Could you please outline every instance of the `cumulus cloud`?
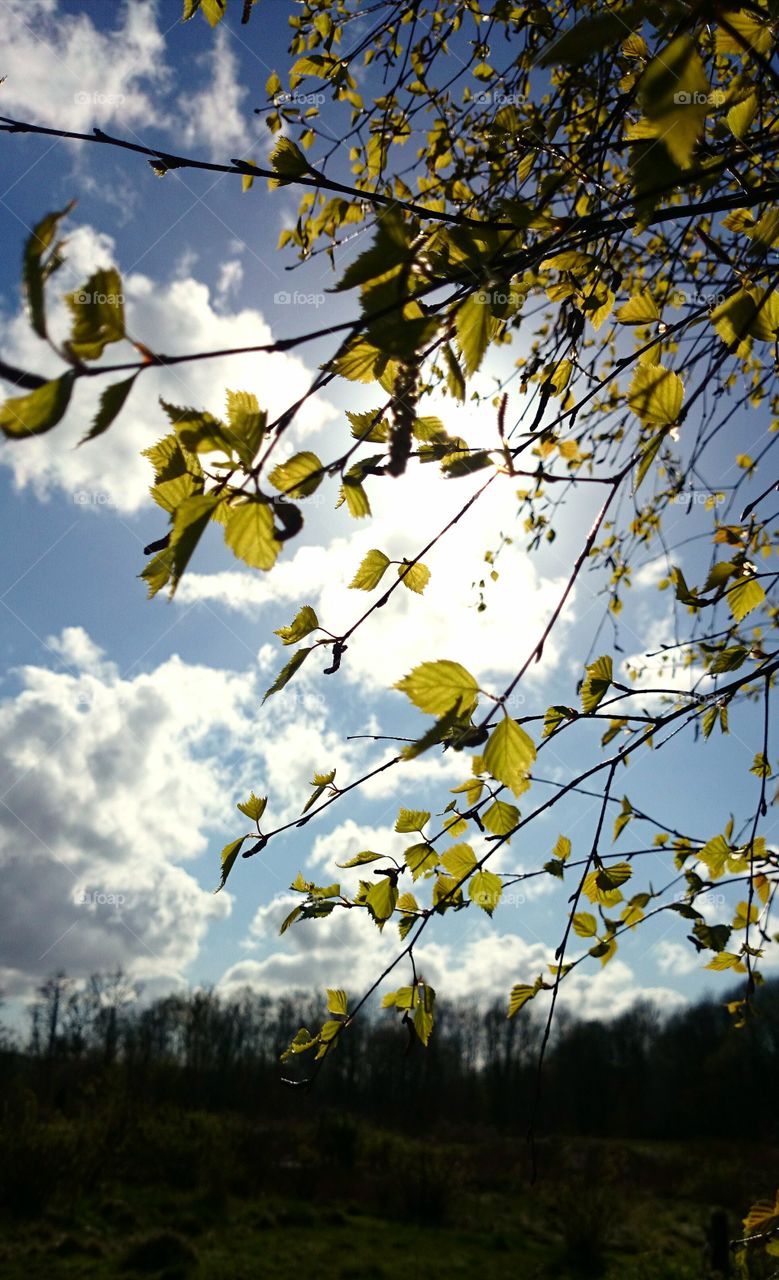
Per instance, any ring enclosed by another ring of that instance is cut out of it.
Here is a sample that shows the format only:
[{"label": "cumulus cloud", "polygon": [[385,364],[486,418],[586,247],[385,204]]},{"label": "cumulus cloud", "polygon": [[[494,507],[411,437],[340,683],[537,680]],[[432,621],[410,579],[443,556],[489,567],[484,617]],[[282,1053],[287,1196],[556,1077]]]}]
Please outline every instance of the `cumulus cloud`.
[{"label": "cumulus cloud", "polygon": [[[165,433],[169,425],[157,398],[179,405],[192,405],[223,415],[225,387],[254,392],[273,418],[308,387],[310,376],[301,359],[287,354],[249,355],[203,361],[171,369],[150,371],[139,378],[113,430],[82,448],[75,448],[93,420],[105,382],[86,378],[77,387],[67,416],[52,436],[9,442],[0,447],[0,459],[12,472],[17,488],[31,487],[41,499],[59,491],[76,503],[110,506],[120,512],[133,512],[149,501],[150,466],[139,453]],[[261,314],[253,308],[216,310],[208,287],[188,273],[166,282],[156,282],[137,270],[123,277],[127,329],[153,349],[169,353],[229,349],[272,342],[271,330]],[[51,289],[51,331],[57,339],[68,336],[70,320],[58,295],[81,286],[95,268],[115,264],[121,269],[112,238],[81,225],[68,236],[67,262]],[[61,361],[33,335],[22,309],[14,317],[0,321],[0,334],[5,358],[12,364],[54,376],[61,372]],[[308,400],[296,420],[292,438],[304,440],[333,418],[335,410],[320,397]],[[106,360],[133,359],[136,354],[128,344],[118,344],[106,354]]]},{"label": "cumulus cloud", "polygon": [[203,90],[179,96],[178,105],[182,120],[178,134],[184,148],[205,146],[212,157],[226,163],[234,157],[249,158],[250,137],[246,125],[247,117],[251,119],[251,110],[246,104],[249,91],[240,84],[237,62],[229,46],[229,36],[225,28],[219,28],[209,51],[197,59],[197,65],[206,72],[207,84]]},{"label": "cumulus cloud", "polygon": [[157,121],[156,97],[167,87],[171,75],[165,61],[165,39],[157,24],[156,6],[152,3],[128,3],[112,6],[113,29],[99,32],[88,13],[72,14],[63,12],[56,0],[5,0],[3,7],[3,71],[8,76],[0,89],[0,106],[3,114],[73,131],[88,132],[94,125],[105,126],[118,119],[126,130]]}]

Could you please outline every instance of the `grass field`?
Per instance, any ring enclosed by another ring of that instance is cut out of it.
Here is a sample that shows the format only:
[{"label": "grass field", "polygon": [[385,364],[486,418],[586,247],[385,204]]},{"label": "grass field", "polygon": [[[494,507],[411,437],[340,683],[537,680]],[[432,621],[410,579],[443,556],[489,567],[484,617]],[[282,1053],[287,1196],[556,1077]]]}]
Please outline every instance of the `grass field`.
[{"label": "grass field", "polygon": [[700,1280],[712,1273],[707,1262],[706,1234],[712,1211],[725,1210],[731,1235],[739,1234],[740,1218],[753,1200],[771,1190],[779,1163],[776,1150],[740,1146],[551,1139],[538,1144],[539,1177],[532,1184],[526,1143],[480,1132],[460,1141],[400,1136],[329,1114],[294,1129],[253,1125],[236,1117],[168,1113],[109,1131],[103,1142],[70,1120],[28,1129],[6,1153],[0,1272],[7,1280],[146,1275],[167,1278],[315,1280],[476,1276],[480,1280],[599,1276],[607,1280]]}]

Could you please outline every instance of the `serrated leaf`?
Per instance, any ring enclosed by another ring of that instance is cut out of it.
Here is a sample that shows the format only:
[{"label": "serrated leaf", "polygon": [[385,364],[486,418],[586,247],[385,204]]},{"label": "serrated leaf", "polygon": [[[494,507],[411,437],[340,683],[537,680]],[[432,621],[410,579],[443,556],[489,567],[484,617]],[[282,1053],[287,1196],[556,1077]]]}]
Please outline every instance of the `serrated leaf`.
[{"label": "serrated leaf", "polygon": [[122,282],[118,272],[113,268],[96,270],[82,288],[65,295],[65,300],[73,319],[71,335],[67,345],[74,356],[82,360],[93,360],[99,358],[106,346],[122,339],[125,335]]},{"label": "serrated leaf", "polygon": [[276,466],[268,476],[269,481],[275,488],[291,498],[304,498],[314,493],[321,483],[324,475],[321,460],[314,452],[304,451],[296,454],[286,462]]},{"label": "serrated leaf", "polygon": [[111,385],[105,388],[101,395],[99,409],[88,432],[80,442],[82,444],[97,437],[107,430],[113,422],[121,410],[137,377],[137,373],[126,380]]},{"label": "serrated leaf", "polygon": [[401,807],[395,825],[394,830],[399,833],[407,833],[421,831],[431,816],[429,811],[416,811]]},{"label": "serrated leaf", "polygon": [[45,383],[24,396],[7,399],[0,407],[0,428],[6,437],[16,439],[42,434],[52,429],[62,418],[69,404],[75,377],[74,371],[68,371],[59,378]]},{"label": "serrated leaf", "polygon": [[635,369],[628,393],[628,405],[640,420],[656,426],[670,426],[677,422],[681,411],[684,392],[683,383],[676,373],[659,365],[639,364]]},{"label": "serrated leaf", "polygon": [[472,901],[482,909],[490,916],[498,905],[503,891],[503,883],[499,876],[486,870],[480,870],[474,874],[469,882],[469,895]]},{"label": "serrated leaf", "polygon": [[258,797],[252,792],[248,800],[236,806],[243,813],[252,821],[258,822],[265,810],[267,803],[267,797]]},{"label": "serrated leaf", "polygon": [[381,926],[392,916],[398,899],[398,889],[392,878],[383,875],[376,884],[371,886],[365,898],[365,903],[375,923]]},{"label": "serrated leaf", "polygon": [[298,919],[303,915],[303,909],[299,904],[286,916],[280,927],[279,933],[282,934]]},{"label": "serrated leaf", "polygon": [[225,506],[224,540],[235,556],[251,567],[268,571],[273,567],[282,546],[275,537],[272,511],[268,504],[259,500],[248,499],[238,504],[230,504]]},{"label": "serrated leaf", "polygon": [[421,842],[409,847],[405,850],[404,857],[406,864],[410,870],[414,881],[429,872],[433,872],[438,864],[438,856],[434,848],[425,842]]},{"label": "serrated leaf", "polygon": [[476,857],[471,847],[465,843],[453,846],[440,857],[440,863],[452,877],[455,882],[465,878],[473,870],[477,862]]},{"label": "serrated leaf", "polygon": [[347,861],[343,863],[335,863],[339,868],[346,869],[352,868],[356,866],[368,864],[381,859],[387,856],[369,851],[363,851]]},{"label": "serrated leaf", "polygon": [[237,858],[242,845],[247,837],[243,836],[225,845],[221,854],[221,876],[219,884],[214,892],[219,892],[224,886],[235,862]]},{"label": "serrated leaf", "polygon": [[354,518],[360,519],[371,515],[370,503],[366,492],[362,484],[357,480],[346,475],[339,491],[339,498],[335,507],[339,507],[345,503],[350,515]]},{"label": "serrated leaf", "polygon": [[414,1012],[413,1023],[415,1031],[423,1045],[427,1046],[433,1029],[434,1021],[434,1010],[435,992],[433,988],[420,981],[414,989]]},{"label": "serrated leaf", "polygon": [[392,687],[407,695],[414,705],[424,712],[436,715],[443,715],[459,705],[461,714],[470,713],[476,706],[479,690],[476,680],[461,664],[448,660],[437,660],[420,664]]},{"label": "serrated leaf", "polygon": [[410,566],[404,564],[398,565],[398,575],[405,587],[415,593],[422,594],[430,578],[430,570],[423,563],[417,563]]},{"label": "serrated leaf", "polygon": [[374,589],[379,583],[391,561],[384,553],[376,549],[368,551],[354,577],[349,584],[350,588],[369,591]]},{"label": "serrated leaf", "polygon": [[281,690],[295,674],[315,645],[297,650],[291,657],[282,669],[274,682],[264,694],[263,703],[272,695]]},{"label": "serrated leaf", "polygon": [[478,292],[469,296],[456,312],[455,323],[457,337],[466,376],[470,376],[479,368],[490,341],[496,330],[496,323],[486,297]]},{"label": "serrated leaf", "polygon": [[489,808],[482,814],[482,820],[487,829],[494,834],[502,836],[513,830],[519,820],[520,814],[516,806],[496,799]]},{"label": "serrated leaf", "polygon": [[346,992],[341,989],[327,989],[326,993],[327,999],[327,1011],[332,1014],[346,1018],[348,1011],[348,1001]]},{"label": "serrated leaf", "polygon": [[516,984],[512,987],[509,999],[508,1017],[511,1018],[524,1007],[524,1005],[534,998],[538,991],[542,989],[543,983],[540,974],[532,986],[527,984]]},{"label": "serrated leaf", "polygon": [[171,596],[172,596],[201,537],[220,501],[220,497],[210,494],[196,493],[188,497],[175,508],[169,546],[172,561],[171,574]]},{"label": "serrated leaf", "polygon": [[597,923],[596,918],[590,913],[586,912],[574,913],[573,920],[573,928],[578,937],[594,937],[597,932]]},{"label": "serrated leaf", "polygon": [[275,187],[284,185],[284,180],[299,177],[309,171],[309,165],[304,155],[292,139],[283,135],[278,141],[270,157],[271,166],[280,176],[279,180],[269,180],[269,187]]},{"label": "serrated leaf", "polygon": [[607,692],[613,681],[613,665],[611,656],[603,655],[585,668],[586,674],[582,685],[581,696],[583,710],[587,715],[595,711]]},{"label": "serrated leaf", "polygon": [[732,616],[740,623],[749,613],[763,603],[765,599],[765,593],[759,581],[755,577],[749,576],[739,579],[726,593],[726,599]]},{"label": "serrated leaf", "polygon": [[628,325],[641,325],[653,323],[660,319],[660,312],[654,299],[648,291],[644,291],[632,297],[616,311],[615,317],[620,323]]},{"label": "serrated leaf", "polygon": [[484,750],[483,757],[486,768],[495,780],[505,784],[517,795],[526,789],[527,785],[526,775],[536,757],[536,749],[532,739],[511,717],[505,717],[492,732]]},{"label": "serrated leaf", "polygon": [[273,632],[281,638],[284,645],[295,643],[304,638],[313,631],[319,629],[318,618],[312,606],[304,605],[298,612],[290,625],[278,629]]}]

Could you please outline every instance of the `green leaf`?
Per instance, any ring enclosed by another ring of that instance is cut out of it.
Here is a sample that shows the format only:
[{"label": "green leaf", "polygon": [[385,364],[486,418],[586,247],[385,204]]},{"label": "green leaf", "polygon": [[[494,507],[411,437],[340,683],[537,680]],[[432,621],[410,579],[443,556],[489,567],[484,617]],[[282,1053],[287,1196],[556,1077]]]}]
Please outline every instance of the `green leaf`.
[{"label": "green leaf", "polygon": [[[70,213],[76,203],[72,200],[64,209],[47,214],[34,228],[25,245],[23,261],[23,282],[32,328],[41,339],[47,338],[44,288],[46,280],[61,266],[62,261],[54,242],[60,221]],[[52,250],[44,262],[44,254]]]},{"label": "green leaf", "polygon": [[612,657],[605,655],[586,667],[586,674],[582,685],[581,694],[583,711],[587,714],[595,711],[607,692],[613,680],[613,672]]},{"label": "green leaf", "polygon": [[345,1018],[348,1012],[348,1000],[346,992],[341,989],[327,989],[326,993],[327,997],[327,1011],[332,1014]]},{"label": "green leaf", "polygon": [[17,439],[42,434],[52,429],[62,418],[69,404],[75,378],[75,371],[68,371],[58,379],[47,382],[26,395],[6,400],[0,407],[0,428],[6,437]]},{"label": "green leaf", "polygon": [[409,847],[405,850],[404,857],[406,864],[411,872],[415,882],[421,876],[434,871],[438,863],[438,856],[434,848],[425,842],[421,842]]},{"label": "green leaf", "polygon": [[508,1017],[510,1018],[523,1008],[525,1004],[532,1000],[545,984],[543,982],[540,974],[532,986],[527,984],[515,984],[512,988],[510,995],[509,1002]]},{"label": "green leaf", "polygon": [[704,67],[692,38],[685,34],[676,37],[650,61],[641,78],[639,86],[639,98],[646,118],[654,127],[655,134],[663,143],[673,161],[683,169],[690,166],[696,144],[702,133],[709,103],[710,87]]},{"label": "green leaf", "polygon": [[344,863],[336,863],[337,866],[343,869],[351,868],[356,866],[368,864],[387,856],[369,851],[365,851],[356,855]]},{"label": "green leaf", "polygon": [[503,884],[499,876],[488,871],[480,870],[473,875],[469,883],[469,897],[474,902],[490,916],[499,903],[503,889]]},{"label": "green leaf", "polygon": [[554,733],[562,724],[575,720],[578,714],[573,708],[559,705],[553,705],[548,708],[544,716],[543,735],[544,739]]},{"label": "green leaf", "polygon": [[106,387],[101,395],[99,410],[88,433],[80,440],[81,444],[102,434],[112,423],[122,408],[137,377],[137,373],[126,380]]},{"label": "green leaf", "polygon": [[455,318],[455,324],[458,342],[462,356],[466,376],[472,375],[479,367],[491,339],[495,334],[497,325],[485,296],[479,292],[470,295],[458,309]]},{"label": "green leaf", "polygon": [[493,730],[484,750],[483,757],[486,768],[494,779],[505,784],[517,795],[526,789],[526,775],[536,757],[536,749],[533,741],[523,728],[510,717],[506,717]]},{"label": "green leaf", "polygon": [[296,454],[286,462],[278,465],[272,470],[268,478],[270,483],[278,490],[293,498],[304,498],[314,493],[321,483],[324,476],[321,460],[315,453],[305,451]]},{"label": "green leaf", "polygon": [[433,988],[420,981],[414,989],[414,1014],[413,1023],[415,1031],[424,1046],[428,1045],[434,1023],[434,1010],[435,992]]},{"label": "green leaf", "polygon": [[281,671],[274,682],[264,694],[263,703],[272,695],[281,690],[295,674],[315,646],[297,650],[290,658]]},{"label": "green leaf", "polygon": [[381,927],[392,915],[398,899],[398,890],[393,878],[383,875],[376,884],[371,886],[366,895],[365,902],[369,912],[376,923]]},{"label": "green leaf", "polygon": [[238,503],[225,506],[224,540],[235,556],[251,567],[269,571],[275,563],[281,547],[274,534],[273,516],[269,504],[258,499],[249,498]]},{"label": "green leaf", "polygon": [[310,167],[306,158],[291,138],[283,136],[278,141],[270,157],[271,166],[280,176],[279,180],[270,179],[268,185],[272,188],[284,185],[284,180],[300,177],[309,171]]},{"label": "green leaf", "polygon": [[628,403],[631,410],[644,422],[658,426],[672,426],[678,421],[684,394],[684,387],[678,375],[660,365],[639,364],[635,370],[628,394]]},{"label": "green leaf", "polygon": [[429,811],[416,811],[401,807],[394,829],[397,833],[421,832],[431,816]]},{"label": "green leaf", "polygon": [[171,596],[173,595],[199,540],[212,517],[221,499],[213,495],[195,494],[186,498],[175,509],[169,547],[172,556],[171,579]]},{"label": "green leaf", "polygon": [[465,879],[477,865],[476,857],[471,847],[466,844],[458,844],[453,846],[441,856],[440,863],[456,882]]},{"label": "green leaf", "polygon": [[624,305],[619,308],[615,314],[616,319],[620,322],[627,325],[641,325],[653,323],[660,319],[660,314],[657,305],[649,292],[645,290],[632,297]]},{"label": "green leaf", "polygon": [[570,838],[560,834],[553,850],[553,856],[563,862],[567,861],[570,855],[572,846]]},{"label": "green leaf", "polygon": [[726,592],[728,606],[733,617],[739,622],[749,613],[765,601],[765,593],[759,581],[754,576],[748,576],[740,579]]},{"label": "green leaf", "polygon": [[408,566],[405,562],[398,566],[398,575],[405,587],[415,593],[422,594],[430,578],[430,570],[423,563],[418,563]]},{"label": "green leaf", "polygon": [[252,792],[248,800],[236,806],[243,813],[252,821],[258,822],[265,810],[267,803],[267,797],[258,797]]},{"label": "green leaf", "polygon": [[339,499],[335,507],[341,506],[345,502],[350,515],[354,518],[363,518],[371,514],[370,504],[366,493],[361,483],[357,480],[346,475],[339,492]]},{"label": "green leaf", "polygon": [[379,583],[391,561],[384,553],[376,549],[372,549],[365,556],[352,580],[349,584],[350,588],[368,591],[373,590]]},{"label": "green leaf", "polygon": [[461,664],[448,660],[437,660],[420,664],[393,686],[407,695],[414,705],[424,712],[435,715],[443,715],[458,705],[462,714],[469,714],[476,706],[479,690],[476,680]]},{"label": "green leaf", "polygon": [[298,905],[286,916],[279,930],[280,935],[284,933],[298,919],[303,915],[303,907]]},{"label": "green leaf", "polygon": [[514,829],[520,817],[519,811],[514,805],[496,799],[482,816],[482,821],[489,831],[497,835],[505,835]]},{"label": "green leaf", "polygon": [[173,568],[173,555],[169,548],[165,548],[154,556],[146,565],[139,576],[148,583],[148,597],[152,598],[168,584]]},{"label": "green leaf", "polygon": [[573,920],[573,928],[578,937],[592,937],[596,936],[597,930],[597,923],[596,918],[590,913],[586,912],[574,913]]},{"label": "green leaf", "polygon": [[237,858],[242,845],[247,837],[243,836],[225,845],[221,854],[221,878],[219,884],[214,892],[219,892],[224,886],[235,862]]},{"label": "green leaf", "polygon": [[465,401],[466,391],[465,379],[458,360],[449,343],[443,345],[444,358],[447,366],[447,387],[451,395],[461,403]]},{"label": "green leaf", "polygon": [[278,629],[273,632],[281,638],[284,645],[295,643],[304,638],[319,627],[317,615],[311,606],[304,605],[298,612],[290,625]]},{"label": "green leaf", "polygon": [[99,270],[93,274],[82,288],[66,295],[65,300],[71,312],[73,323],[68,346],[73,355],[82,360],[95,360],[102,354],[106,345],[119,341],[125,336],[122,282],[118,272],[113,268]]}]

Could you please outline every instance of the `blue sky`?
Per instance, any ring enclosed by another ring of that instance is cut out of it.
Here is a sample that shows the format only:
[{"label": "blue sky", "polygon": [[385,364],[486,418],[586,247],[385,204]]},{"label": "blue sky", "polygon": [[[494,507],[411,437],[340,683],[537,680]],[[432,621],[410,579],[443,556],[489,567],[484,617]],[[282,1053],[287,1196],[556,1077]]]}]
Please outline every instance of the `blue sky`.
[{"label": "blue sky", "polygon": [[[373,521],[353,522],[324,488],[306,505],[306,528],[269,576],[249,573],[214,536],[204,540],[174,602],[145,599],[142,546],[164,532],[165,520],[146,494],[152,473],[138,453],[166,432],[157,397],[222,413],[225,387],[252,390],[273,413],[299,394],[331,347],[318,343],[292,356],[243,356],[149,374],[107,436],[77,450],[101,388],[80,386],[64,424],[47,437],[0,447],[2,537],[0,735],[3,779],[0,842],[6,890],[0,987],[19,999],[56,968],[78,976],[122,964],[151,991],[203,980],[230,991],[245,980],[276,993],[294,986],[341,985],[356,997],[398,946],[394,928],[380,936],[360,912],[342,912],[277,936],[297,870],[324,883],[336,876],[333,863],[366,848],[399,853],[407,842],[391,830],[400,804],[439,812],[468,772],[468,758],[431,754],[390,774],[235,870],[225,893],[213,896],[221,845],[245,828],[234,806],[252,790],[267,795],[274,826],[300,812],[314,771],[336,766],[341,785],[386,756],[387,745],[345,740],[348,733],[410,733],[405,698],[386,690],[417,661],[442,656],[461,661],[497,693],[520,667],[556,601],[595,507],[586,493],[562,522],[557,541],[534,558],[524,552],[514,484],[507,477],[428,559],[433,578],[423,598],[402,591],[358,634],[335,678],[309,663],[283,694],[260,707],[263,692],[288,656],[271,632],[311,602],[325,625],[339,629],[362,613],[367,599],[346,586],[367,549],[379,546],[394,558],[411,555],[453,514],[476,482],[436,480],[414,468],[402,486],[386,481],[372,488]],[[129,329],[149,345],[170,353],[270,341],[348,316],[350,301],[325,292],[335,282],[324,256],[291,273],[292,255],[275,253],[279,231],[295,218],[295,196],[258,183],[244,196],[236,178],[187,172],[156,179],[144,159],[103,148],[4,134],[0,136],[0,337],[5,360],[45,374],[59,371],[59,360],[31,334],[21,307],[19,276],[22,246],[34,222],[75,197],[66,264],[50,287],[54,331],[66,332],[56,297],[84,282],[93,266],[115,264],[122,273]],[[179,0],[110,5],[49,0],[0,0],[4,38],[0,114],[84,132],[97,125],[116,136],[211,159],[267,156],[267,131],[255,113],[269,72],[286,67],[287,0],[261,5],[247,28],[233,14],[214,34],[200,18],[182,26]],[[513,982],[534,980],[559,941],[569,885],[542,878],[499,908],[492,923],[473,909],[436,923],[420,953],[420,966],[443,994],[505,996]],[[747,709],[731,714],[731,736],[694,750],[689,733],[633,761],[616,791],[683,831],[714,836],[728,820],[727,804],[755,805],[756,782],[747,769],[759,747],[758,718]],[[580,1011],[616,1013],[647,990],[666,1006],[727,984],[684,944],[684,921],[666,915],[635,933],[608,967],[583,967],[569,997]],[[604,611],[603,582],[585,574],[553,640],[519,692],[516,716],[575,701],[575,685]],[[532,869],[548,857],[560,831],[572,837],[575,857],[588,854],[598,802],[578,795],[500,854],[499,870]],[[672,636],[671,599],[655,589],[660,563],[643,566],[619,620],[622,657],[636,661]],[[349,434],[344,408],[374,408],[372,391],[340,381],[307,406],[292,429],[290,445],[330,455]],[[595,735],[584,729],[539,757],[538,774],[560,781],[593,757]],[[725,488],[739,475],[732,458],[762,438],[766,423],[757,415],[720,444],[708,485]],[[441,402],[428,408],[473,443],[492,440],[494,410]],[[485,554],[503,533],[513,536],[483,614],[475,610]],[[704,528],[700,505],[672,510],[668,540],[686,539]],[[655,888],[673,878],[667,854],[643,862]],[[519,353],[515,348],[479,377],[483,393]],[[680,557],[694,578],[707,550],[694,543]],[[635,823],[621,839],[625,852],[652,842]],[[594,652],[616,652],[608,622]]]}]

